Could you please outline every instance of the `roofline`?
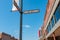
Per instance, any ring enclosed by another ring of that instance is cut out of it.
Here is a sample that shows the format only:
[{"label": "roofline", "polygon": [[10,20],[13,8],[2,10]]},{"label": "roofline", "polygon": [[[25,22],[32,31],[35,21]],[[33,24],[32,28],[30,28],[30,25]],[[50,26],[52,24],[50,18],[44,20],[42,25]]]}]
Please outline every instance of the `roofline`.
[{"label": "roofline", "polygon": [[4,35],[5,35],[11,38],[12,40],[12,38],[16,39],[16,38],[6,33],[2,32],[0,32],[1,36]]}]

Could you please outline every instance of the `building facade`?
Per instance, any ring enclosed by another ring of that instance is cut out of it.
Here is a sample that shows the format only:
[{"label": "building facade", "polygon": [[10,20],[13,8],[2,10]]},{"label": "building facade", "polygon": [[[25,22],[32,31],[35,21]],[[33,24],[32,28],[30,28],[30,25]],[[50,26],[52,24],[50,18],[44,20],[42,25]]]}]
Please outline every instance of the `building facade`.
[{"label": "building facade", "polygon": [[60,0],[48,0],[48,3],[46,9],[46,13],[44,18],[44,22],[42,28],[41,27],[42,34],[43,35],[39,37],[39,40],[60,40]]},{"label": "building facade", "polygon": [[10,35],[3,32],[1,33],[0,34],[0,40],[19,40],[15,38]]}]

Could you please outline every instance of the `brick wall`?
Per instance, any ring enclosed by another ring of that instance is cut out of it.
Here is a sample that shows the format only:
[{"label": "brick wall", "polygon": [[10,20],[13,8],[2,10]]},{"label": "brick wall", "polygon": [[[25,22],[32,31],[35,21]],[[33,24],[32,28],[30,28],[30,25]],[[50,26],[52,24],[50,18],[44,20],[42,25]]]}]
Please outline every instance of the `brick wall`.
[{"label": "brick wall", "polygon": [[47,32],[47,31],[43,29],[46,27],[47,22],[49,18],[50,13],[54,4],[55,0],[48,0],[47,6],[46,7],[46,11],[44,19],[44,23],[42,29],[42,33],[44,36]]},{"label": "brick wall", "polygon": [[51,11],[55,0],[48,0],[48,5],[47,3],[46,11],[44,19],[44,25],[45,27],[47,22]]}]

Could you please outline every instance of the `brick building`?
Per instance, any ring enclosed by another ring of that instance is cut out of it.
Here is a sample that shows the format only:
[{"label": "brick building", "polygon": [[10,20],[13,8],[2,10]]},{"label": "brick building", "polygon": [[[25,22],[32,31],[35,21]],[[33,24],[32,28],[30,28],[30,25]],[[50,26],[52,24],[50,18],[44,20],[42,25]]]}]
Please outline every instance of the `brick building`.
[{"label": "brick building", "polygon": [[19,40],[15,38],[10,35],[3,32],[1,33],[0,34],[0,40]]},{"label": "brick building", "polygon": [[44,19],[44,22],[42,28],[41,27],[42,34],[39,38],[39,40],[60,40],[60,0],[48,0],[47,7],[46,6],[46,11]]}]

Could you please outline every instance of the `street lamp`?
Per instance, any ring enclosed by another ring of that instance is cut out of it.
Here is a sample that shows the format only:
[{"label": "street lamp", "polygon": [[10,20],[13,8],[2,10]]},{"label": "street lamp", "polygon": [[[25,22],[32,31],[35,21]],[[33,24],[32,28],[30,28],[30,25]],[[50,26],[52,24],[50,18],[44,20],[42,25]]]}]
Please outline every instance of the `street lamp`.
[{"label": "street lamp", "polygon": [[16,7],[20,14],[20,37],[19,35],[20,39],[18,40],[22,40],[22,18],[23,14],[22,16],[23,13],[26,14],[31,13],[29,14],[33,13],[37,13],[41,11],[37,9],[33,10],[27,10],[23,12],[23,9],[22,11],[23,7],[23,0],[19,0],[20,2],[20,9],[15,0],[14,1],[14,6]]}]

